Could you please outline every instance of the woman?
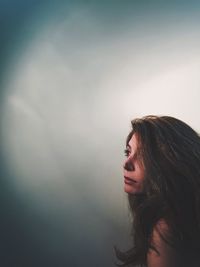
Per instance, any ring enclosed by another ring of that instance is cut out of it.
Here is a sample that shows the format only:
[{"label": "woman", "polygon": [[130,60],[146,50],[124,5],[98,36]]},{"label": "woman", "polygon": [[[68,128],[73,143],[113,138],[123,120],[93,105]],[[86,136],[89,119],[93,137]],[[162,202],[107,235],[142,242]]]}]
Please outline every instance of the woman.
[{"label": "woman", "polygon": [[117,257],[123,262],[122,266],[173,267],[195,267],[200,266],[200,136],[190,127],[185,123],[175,118],[167,116],[147,116],[140,119],[136,119],[132,121],[132,129],[127,138],[125,151],[126,159],[124,163],[124,189],[128,196],[130,208],[133,218],[133,248],[125,253],[117,251]]}]

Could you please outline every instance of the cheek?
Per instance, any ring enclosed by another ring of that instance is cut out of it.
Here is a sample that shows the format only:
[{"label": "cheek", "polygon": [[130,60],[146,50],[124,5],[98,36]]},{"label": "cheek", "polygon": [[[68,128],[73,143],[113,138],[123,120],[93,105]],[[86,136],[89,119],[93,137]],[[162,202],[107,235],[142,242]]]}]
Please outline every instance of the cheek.
[{"label": "cheek", "polygon": [[140,179],[141,184],[142,183],[144,179],[144,172],[141,172],[139,177]]},{"label": "cheek", "polygon": [[136,166],[136,170],[138,179],[141,181],[143,181],[145,175],[144,172],[144,168],[142,164],[140,163],[138,163],[134,166]]}]

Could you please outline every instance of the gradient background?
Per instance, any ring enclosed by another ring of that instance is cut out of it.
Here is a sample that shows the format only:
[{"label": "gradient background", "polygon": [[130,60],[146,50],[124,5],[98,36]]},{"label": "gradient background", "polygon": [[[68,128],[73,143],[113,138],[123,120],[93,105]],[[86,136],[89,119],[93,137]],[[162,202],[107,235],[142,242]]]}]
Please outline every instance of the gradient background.
[{"label": "gradient background", "polygon": [[128,248],[130,244],[130,228],[126,197],[123,188],[122,168],[124,143],[125,138],[130,129],[130,119],[149,114],[176,116],[183,120],[199,131],[200,127],[199,115],[200,79],[200,1],[130,1],[126,0],[88,1],[50,1],[0,0],[0,31],[1,35],[0,50],[0,65],[1,103],[0,107],[1,167],[0,193],[1,213],[0,253],[1,266],[15,267],[27,266],[31,267],[58,266],[81,267],[85,266],[106,267],[114,266],[113,244],[122,249]]}]

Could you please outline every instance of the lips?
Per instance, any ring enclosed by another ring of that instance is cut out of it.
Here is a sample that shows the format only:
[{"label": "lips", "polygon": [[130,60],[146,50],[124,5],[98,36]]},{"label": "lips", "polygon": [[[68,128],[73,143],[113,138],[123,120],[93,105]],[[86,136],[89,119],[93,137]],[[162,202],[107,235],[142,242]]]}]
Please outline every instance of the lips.
[{"label": "lips", "polygon": [[128,177],[124,176],[124,181],[126,184],[130,184],[137,183],[136,181]]}]

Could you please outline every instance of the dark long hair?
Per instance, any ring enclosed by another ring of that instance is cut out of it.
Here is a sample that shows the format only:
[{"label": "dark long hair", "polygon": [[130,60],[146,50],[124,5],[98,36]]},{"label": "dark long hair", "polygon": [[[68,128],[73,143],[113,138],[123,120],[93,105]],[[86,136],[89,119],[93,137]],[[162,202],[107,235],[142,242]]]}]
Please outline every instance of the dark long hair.
[{"label": "dark long hair", "polygon": [[[133,216],[133,247],[128,251],[123,253],[116,249],[117,256],[121,261],[123,266],[146,266],[146,259],[148,250],[151,246],[150,239],[153,229],[156,224],[160,219],[164,219],[170,230],[167,234],[161,236],[163,240],[171,246],[176,253],[177,257],[177,266],[200,266],[200,136],[192,128],[182,121],[172,117],[166,116],[146,116],[140,119],[136,119],[131,122],[132,129],[126,140],[127,145],[134,133],[137,135],[139,144],[138,149],[141,154],[143,163],[145,169],[144,188],[144,192],[138,195],[128,194],[128,198],[131,212]],[[153,246],[152,249],[157,250]]]}]

